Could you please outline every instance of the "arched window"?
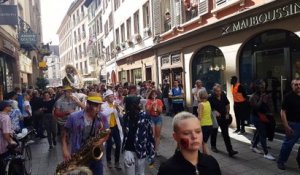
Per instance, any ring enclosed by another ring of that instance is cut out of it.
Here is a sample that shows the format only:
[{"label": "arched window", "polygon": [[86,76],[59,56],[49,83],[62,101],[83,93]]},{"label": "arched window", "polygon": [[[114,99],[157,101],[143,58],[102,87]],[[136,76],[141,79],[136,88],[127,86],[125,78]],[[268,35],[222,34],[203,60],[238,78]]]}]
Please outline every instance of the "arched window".
[{"label": "arched window", "polygon": [[223,90],[226,90],[226,85],[224,76],[225,64],[225,60],[222,51],[218,48],[214,46],[206,46],[198,51],[194,56],[193,60],[192,61],[192,85],[194,85],[195,81],[199,79],[202,81],[206,89],[210,92],[215,83],[219,83],[223,86]]}]

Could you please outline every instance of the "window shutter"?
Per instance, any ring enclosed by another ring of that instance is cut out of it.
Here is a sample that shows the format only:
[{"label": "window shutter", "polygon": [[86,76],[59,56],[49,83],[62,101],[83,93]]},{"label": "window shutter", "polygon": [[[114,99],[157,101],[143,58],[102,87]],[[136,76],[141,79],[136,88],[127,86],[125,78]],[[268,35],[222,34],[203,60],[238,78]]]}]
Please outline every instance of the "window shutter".
[{"label": "window shutter", "polygon": [[162,25],[161,27],[162,22],[161,5],[161,4],[160,0],[153,0],[152,6],[153,12],[153,20],[152,18],[153,24],[153,29],[154,35],[157,35],[161,33]]},{"label": "window shutter", "polygon": [[197,0],[199,1],[198,8],[198,15],[201,16],[208,13],[209,6],[207,5],[209,5],[208,2],[209,4],[208,0]]},{"label": "window shutter", "polygon": [[182,10],[182,0],[174,0],[174,3],[171,4],[173,4],[172,9],[171,18],[172,20],[171,19],[172,26],[176,26],[180,24],[181,24]]},{"label": "window shutter", "polygon": [[227,0],[216,0],[216,6],[219,6],[225,4]]}]

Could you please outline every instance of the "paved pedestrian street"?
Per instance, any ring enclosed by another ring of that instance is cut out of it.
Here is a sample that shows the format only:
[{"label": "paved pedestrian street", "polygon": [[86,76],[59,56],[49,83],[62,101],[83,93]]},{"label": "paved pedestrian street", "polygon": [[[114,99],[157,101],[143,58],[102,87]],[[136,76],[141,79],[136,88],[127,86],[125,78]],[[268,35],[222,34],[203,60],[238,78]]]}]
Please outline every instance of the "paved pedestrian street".
[{"label": "paved pedestrian street", "polygon": [[[241,135],[233,134],[231,129],[230,134],[232,142],[233,148],[239,152],[234,158],[230,158],[227,154],[221,134],[218,135],[217,146],[220,151],[219,153],[211,153],[216,158],[220,165],[223,175],[276,175],[280,174],[285,175],[300,175],[300,170],[296,163],[296,150],[300,145],[296,145],[286,165],[287,170],[283,171],[278,169],[275,161],[271,161],[263,158],[263,155],[254,153],[250,149],[250,138],[252,138],[252,134]],[[47,139],[37,140],[32,146],[33,158],[33,175],[53,175],[57,165],[62,159],[62,154],[60,144],[59,144],[53,149],[49,151],[48,146]],[[176,145],[172,137],[172,126],[171,128],[172,118],[168,117],[164,117],[160,151],[161,156],[156,159],[154,166],[150,167],[147,166],[146,175],[156,175],[160,162],[164,161],[172,155],[175,149]],[[281,141],[276,139],[272,142],[268,142],[268,146],[270,146],[270,153],[277,157],[281,146]],[[105,175],[123,175],[125,171],[114,169],[116,168],[108,169],[105,165]]]}]

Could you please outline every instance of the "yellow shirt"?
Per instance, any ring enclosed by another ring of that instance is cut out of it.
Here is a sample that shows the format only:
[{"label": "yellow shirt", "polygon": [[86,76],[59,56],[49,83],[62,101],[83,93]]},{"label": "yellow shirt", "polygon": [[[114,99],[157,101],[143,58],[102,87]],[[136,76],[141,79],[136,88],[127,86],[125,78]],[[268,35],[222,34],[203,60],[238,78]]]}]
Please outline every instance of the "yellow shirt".
[{"label": "yellow shirt", "polygon": [[209,101],[205,101],[207,102],[201,102],[201,103],[203,106],[203,111],[201,111],[203,115],[202,116],[200,123],[201,123],[201,126],[209,126],[213,124],[211,116],[211,107]]},{"label": "yellow shirt", "polygon": [[[110,118],[110,119],[109,123],[110,127],[115,127],[116,125],[116,118],[114,113],[111,113]],[[113,104],[109,104],[110,109],[111,108],[114,108],[114,105]]]}]

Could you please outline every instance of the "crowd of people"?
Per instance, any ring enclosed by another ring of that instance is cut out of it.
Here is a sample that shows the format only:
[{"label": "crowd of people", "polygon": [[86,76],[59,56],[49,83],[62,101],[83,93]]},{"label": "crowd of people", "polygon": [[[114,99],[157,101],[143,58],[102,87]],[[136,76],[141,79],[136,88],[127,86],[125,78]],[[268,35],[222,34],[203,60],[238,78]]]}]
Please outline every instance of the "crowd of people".
[{"label": "crowd of people", "polygon": [[[212,90],[206,90],[201,80],[197,80],[192,90],[193,106],[192,113],[185,112],[185,91],[179,81],[175,80],[171,87],[166,79],[159,89],[154,82],[146,81],[135,85],[128,83],[116,85],[107,85],[103,84],[93,85],[83,89],[75,89],[70,86],[51,88],[41,91],[31,88],[22,90],[18,87],[5,95],[5,99],[0,102],[0,149],[1,169],[4,164],[3,159],[7,154],[7,146],[15,143],[10,134],[21,132],[23,128],[34,128],[37,132],[37,138],[47,138],[50,152],[57,143],[57,139],[61,139],[64,160],[67,161],[86,144],[89,139],[94,137],[100,132],[106,129],[110,129],[110,134],[100,139],[94,145],[101,146],[105,144],[106,163],[108,168],[125,169],[125,173],[129,175],[140,175],[144,174],[146,164],[153,164],[156,156],[160,156],[160,138],[163,121],[162,114],[173,117],[173,136],[178,145],[174,155],[160,166],[158,174],[165,175],[188,174],[222,174],[217,161],[211,155],[210,151],[218,153],[217,142],[218,127],[220,128],[228,154],[231,158],[239,152],[233,149],[229,135],[228,129],[232,121],[232,117],[230,113],[230,103],[225,92],[220,84],[215,84]],[[254,81],[253,94],[247,96],[245,89],[238,81],[234,75],[231,79],[231,92],[233,96],[236,121],[236,133],[245,134],[245,120],[250,119],[256,129],[251,144],[251,150],[256,153],[263,154],[264,158],[275,161],[275,157],[268,152],[267,140],[273,140],[275,130],[274,107],[271,94],[267,90],[267,86],[264,80]],[[292,90],[283,100],[281,116],[286,133],[286,137],[283,143],[277,163],[279,169],[285,170],[285,164],[294,145],[300,137],[300,79],[294,79],[291,84]],[[89,161],[89,167],[94,174],[103,175],[103,159]],[[259,150],[257,146],[260,141],[263,151]],[[121,165],[121,158],[124,158],[124,165]],[[207,146],[210,137],[210,148]]]}]

